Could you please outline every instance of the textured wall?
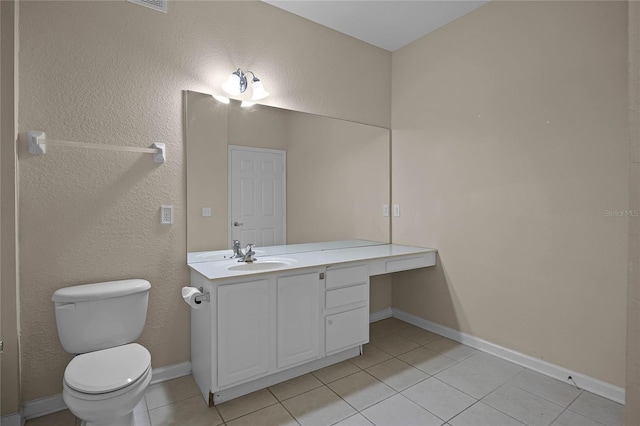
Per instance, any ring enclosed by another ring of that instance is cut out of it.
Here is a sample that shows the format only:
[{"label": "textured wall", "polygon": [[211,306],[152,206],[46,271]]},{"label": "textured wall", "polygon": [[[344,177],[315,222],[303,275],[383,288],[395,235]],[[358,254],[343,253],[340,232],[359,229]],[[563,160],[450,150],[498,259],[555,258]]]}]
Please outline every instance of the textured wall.
[{"label": "textured wall", "polygon": [[[147,278],[152,284],[149,313],[141,342],[150,349],[154,368],[189,360],[189,309],[179,300],[179,288],[189,280],[185,259],[186,248],[185,179],[182,118],[182,90],[208,92],[213,85],[217,87],[235,67],[255,69],[272,95],[268,101],[277,106],[388,127],[390,119],[390,54],[259,2],[170,2],[168,15],[125,2],[22,2],[20,17],[20,75],[19,120],[21,134],[32,129],[44,130],[52,138],[120,145],[147,146],[156,141],[166,142],[168,162],[160,165],[144,155],[52,147],[45,156],[33,156],[20,151],[20,250],[21,288],[22,325],[23,400],[60,393],[63,369],[70,358],[58,343],[50,294],[59,287],[87,282],[132,277]],[[159,205],[175,205],[175,225],[159,225]],[[343,77],[358,74],[358,85]]]},{"label": "textured wall", "polygon": [[393,220],[393,242],[438,247],[439,265],[426,272],[409,272],[394,275],[393,306],[432,321],[619,386],[625,385],[627,217],[607,216],[606,211],[628,209],[627,80],[627,4],[623,2],[492,2],[392,54],[393,200],[402,205],[402,216]]}]

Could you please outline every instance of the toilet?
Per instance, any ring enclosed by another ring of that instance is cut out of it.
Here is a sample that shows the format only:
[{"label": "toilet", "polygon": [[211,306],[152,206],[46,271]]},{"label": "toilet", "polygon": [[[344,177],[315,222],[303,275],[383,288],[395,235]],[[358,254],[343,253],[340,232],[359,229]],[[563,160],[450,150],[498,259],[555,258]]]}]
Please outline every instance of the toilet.
[{"label": "toilet", "polygon": [[149,281],[138,279],[124,280],[80,285],[59,289],[53,293],[52,299],[55,304],[55,315],[60,342],[66,351],[76,355],[65,369],[63,383],[63,398],[69,410],[87,426],[108,425],[128,426],[135,424],[133,410],[143,398],[152,376],[150,352],[135,342],[142,333],[146,318],[150,285]]}]

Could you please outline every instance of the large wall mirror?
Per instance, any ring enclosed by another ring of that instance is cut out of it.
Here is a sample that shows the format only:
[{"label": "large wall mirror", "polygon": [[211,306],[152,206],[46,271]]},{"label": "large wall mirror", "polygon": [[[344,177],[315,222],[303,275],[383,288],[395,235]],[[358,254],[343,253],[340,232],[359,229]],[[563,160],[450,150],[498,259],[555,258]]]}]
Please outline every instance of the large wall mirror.
[{"label": "large wall mirror", "polygon": [[[383,206],[390,203],[390,133],[388,129],[304,113],[259,105],[241,109],[239,102],[220,103],[210,95],[185,90],[187,181],[187,252],[201,252],[230,248],[232,239],[240,239],[242,244],[254,243],[258,246],[349,240],[364,240],[390,243],[390,218],[383,215]],[[257,210],[281,220],[283,231],[254,231],[251,217]]]}]

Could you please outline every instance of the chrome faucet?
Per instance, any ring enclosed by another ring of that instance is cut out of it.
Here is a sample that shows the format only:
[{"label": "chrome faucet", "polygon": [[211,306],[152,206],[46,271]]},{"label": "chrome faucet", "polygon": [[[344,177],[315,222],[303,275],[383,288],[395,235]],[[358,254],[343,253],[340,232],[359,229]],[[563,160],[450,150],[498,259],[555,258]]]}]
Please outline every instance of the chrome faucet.
[{"label": "chrome faucet", "polygon": [[233,248],[234,254],[231,258],[239,258],[238,262],[246,262],[250,263],[256,260],[254,256],[256,251],[253,251],[254,244],[248,244],[246,247],[244,253],[240,248],[240,240],[233,240]]},{"label": "chrome faucet", "polygon": [[243,258],[238,261],[242,261],[250,263],[256,260],[255,256],[254,258],[255,253],[253,250],[254,244],[248,244],[246,248],[245,247],[245,252]]},{"label": "chrome faucet", "polygon": [[240,241],[238,240],[233,240],[233,250],[234,254],[233,254],[232,258],[241,258],[245,255],[243,254],[240,248]]}]

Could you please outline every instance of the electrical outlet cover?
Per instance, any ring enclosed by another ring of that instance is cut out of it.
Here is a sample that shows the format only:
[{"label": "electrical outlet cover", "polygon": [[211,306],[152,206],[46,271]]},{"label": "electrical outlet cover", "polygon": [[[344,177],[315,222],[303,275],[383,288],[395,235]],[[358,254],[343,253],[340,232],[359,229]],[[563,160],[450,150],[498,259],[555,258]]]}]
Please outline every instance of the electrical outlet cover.
[{"label": "electrical outlet cover", "polygon": [[173,224],[173,206],[166,205],[162,205],[160,211],[161,209],[161,224]]}]

